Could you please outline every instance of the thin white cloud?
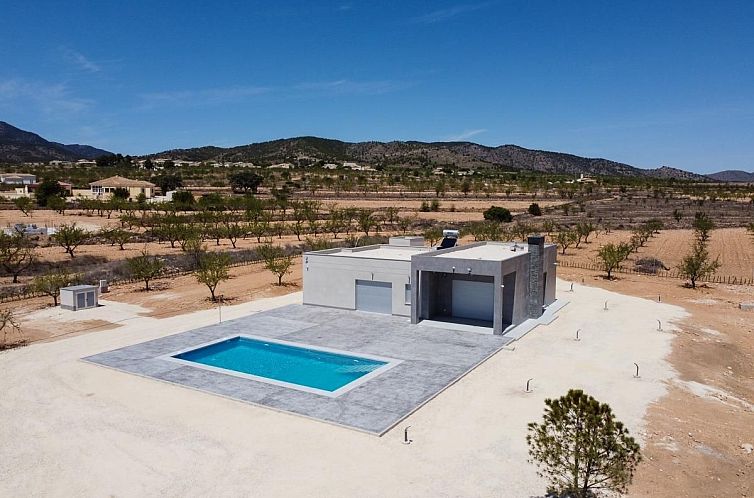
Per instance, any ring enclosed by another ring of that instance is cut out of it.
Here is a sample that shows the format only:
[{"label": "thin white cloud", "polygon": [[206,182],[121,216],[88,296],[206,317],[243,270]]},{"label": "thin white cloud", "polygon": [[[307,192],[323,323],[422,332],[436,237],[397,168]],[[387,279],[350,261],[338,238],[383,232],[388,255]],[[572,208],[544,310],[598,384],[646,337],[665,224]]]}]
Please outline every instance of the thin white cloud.
[{"label": "thin white cloud", "polygon": [[331,81],[305,82],[287,86],[273,87],[247,86],[222,87],[206,89],[182,90],[146,93],[138,95],[140,103],[137,108],[141,110],[149,110],[165,107],[194,107],[233,103],[242,103],[258,97],[269,95],[280,97],[306,98],[320,96],[354,95],[358,96],[371,95],[380,95],[404,89],[412,85],[412,83],[387,80],[379,81],[357,81],[345,79]]},{"label": "thin white cloud", "polygon": [[85,56],[81,53],[72,49],[65,47],[61,49],[65,60],[77,66],[83,70],[92,73],[97,73],[102,70],[101,66]]},{"label": "thin white cloud", "polygon": [[343,95],[378,95],[401,90],[411,85],[410,83],[390,80],[364,81],[357,81],[345,79],[340,80],[316,82],[307,82],[296,85],[295,89],[300,91],[307,92],[321,93]]},{"label": "thin white cloud", "polygon": [[446,8],[433,11],[423,15],[413,18],[411,22],[419,24],[433,24],[449,20],[463,14],[471,12],[485,8],[491,5],[490,1],[485,3],[469,4],[461,4]]},{"label": "thin white cloud", "polygon": [[234,86],[230,87],[193,90],[184,90],[148,93],[140,95],[141,109],[149,109],[166,106],[183,107],[190,107],[242,102],[250,98],[271,92],[269,88],[253,86]]},{"label": "thin white cloud", "polygon": [[447,137],[446,141],[463,141],[468,140],[478,135],[485,133],[488,129],[482,129],[478,129],[466,130],[458,134]]},{"label": "thin white cloud", "polygon": [[68,87],[62,83],[49,84],[45,82],[20,79],[10,79],[8,80],[0,80],[0,108],[10,108],[17,110],[26,107],[46,114],[69,113],[75,113],[83,111],[92,106],[94,102],[92,100],[74,96]]}]

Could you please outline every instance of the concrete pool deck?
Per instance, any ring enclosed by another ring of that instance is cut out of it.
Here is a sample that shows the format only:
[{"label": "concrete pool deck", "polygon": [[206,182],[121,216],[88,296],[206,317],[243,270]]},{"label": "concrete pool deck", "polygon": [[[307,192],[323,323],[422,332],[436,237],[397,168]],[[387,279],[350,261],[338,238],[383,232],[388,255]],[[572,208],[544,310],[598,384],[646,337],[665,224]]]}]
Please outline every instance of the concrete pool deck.
[{"label": "concrete pool deck", "polygon": [[[295,304],[94,355],[83,359],[88,362],[269,408],[292,413],[377,435],[383,434],[511,341],[510,337],[477,334],[428,326],[410,325],[408,318]],[[337,397],[333,398],[174,362],[162,356],[240,333],[332,349],[354,354],[374,355],[402,360],[399,364]]]}]

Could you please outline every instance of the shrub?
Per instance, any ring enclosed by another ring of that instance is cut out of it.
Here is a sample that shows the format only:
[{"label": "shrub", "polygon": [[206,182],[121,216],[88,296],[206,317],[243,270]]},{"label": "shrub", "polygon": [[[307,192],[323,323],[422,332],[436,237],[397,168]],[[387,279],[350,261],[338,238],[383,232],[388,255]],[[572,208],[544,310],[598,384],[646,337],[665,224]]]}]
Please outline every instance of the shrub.
[{"label": "shrub", "polygon": [[540,207],[537,203],[532,203],[528,208],[528,213],[533,216],[540,216],[542,215],[542,211]]},{"label": "shrub", "polygon": [[503,222],[507,223],[512,221],[512,216],[509,210],[503,207],[495,206],[493,205],[483,213],[484,219],[486,220],[498,222]]}]

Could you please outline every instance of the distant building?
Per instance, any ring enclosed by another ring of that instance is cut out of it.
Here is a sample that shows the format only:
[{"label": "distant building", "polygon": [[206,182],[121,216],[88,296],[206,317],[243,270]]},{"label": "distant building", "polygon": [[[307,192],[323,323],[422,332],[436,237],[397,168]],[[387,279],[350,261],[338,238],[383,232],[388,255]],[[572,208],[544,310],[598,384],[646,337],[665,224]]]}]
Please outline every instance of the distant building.
[{"label": "distant building", "polygon": [[0,183],[11,185],[29,185],[37,182],[36,175],[23,173],[0,173]]},{"label": "distant building", "polygon": [[144,194],[147,199],[153,198],[155,191],[155,184],[147,181],[138,180],[134,180],[119,176],[114,176],[105,179],[90,183],[91,193],[92,197],[98,198],[103,197],[110,197],[115,190],[119,188],[125,188],[129,193],[129,199],[136,199],[140,194]]}]

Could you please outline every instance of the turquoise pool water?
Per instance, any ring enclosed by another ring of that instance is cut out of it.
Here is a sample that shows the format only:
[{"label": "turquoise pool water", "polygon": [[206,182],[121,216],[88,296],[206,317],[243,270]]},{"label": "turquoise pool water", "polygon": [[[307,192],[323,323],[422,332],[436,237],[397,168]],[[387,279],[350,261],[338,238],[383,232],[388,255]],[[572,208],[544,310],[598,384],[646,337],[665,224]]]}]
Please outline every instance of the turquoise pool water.
[{"label": "turquoise pool water", "polygon": [[266,341],[240,336],[172,356],[175,358],[213,367],[324,391],[333,392],[387,364],[387,362]]}]

